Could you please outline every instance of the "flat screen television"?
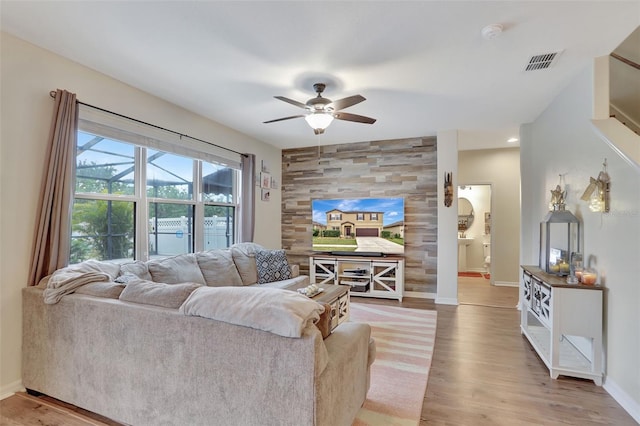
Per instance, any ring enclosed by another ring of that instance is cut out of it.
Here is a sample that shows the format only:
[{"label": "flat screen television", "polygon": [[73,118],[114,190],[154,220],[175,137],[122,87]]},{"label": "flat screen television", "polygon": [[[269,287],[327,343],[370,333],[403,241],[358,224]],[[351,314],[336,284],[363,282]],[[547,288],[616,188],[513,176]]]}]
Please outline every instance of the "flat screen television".
[{"label": "flat screen television", "polygon": [[352,198],[330,199],[312,199],[312,214],[313,250],[340,255],[382,256],[383,255],[404,254],[404,198]]}]

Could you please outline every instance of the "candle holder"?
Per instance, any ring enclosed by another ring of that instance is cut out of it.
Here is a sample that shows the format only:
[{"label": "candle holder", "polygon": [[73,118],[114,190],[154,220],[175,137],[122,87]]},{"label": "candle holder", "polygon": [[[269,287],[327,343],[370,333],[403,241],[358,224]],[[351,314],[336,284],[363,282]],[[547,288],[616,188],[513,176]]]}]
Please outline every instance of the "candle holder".
[{"label": "candle holder", "polygon": [[567,278],[567,284],[576,284],[580,282],[582,276],[583,268],[583,257],[582,253],[576,252],[571,253],[570,274]]},{"label": "candle holder", "polygon": [[582,284],[585,285],[597,285],[598,274],[596,270],[592,268],[587,268],[583,270],[582,275]]}]

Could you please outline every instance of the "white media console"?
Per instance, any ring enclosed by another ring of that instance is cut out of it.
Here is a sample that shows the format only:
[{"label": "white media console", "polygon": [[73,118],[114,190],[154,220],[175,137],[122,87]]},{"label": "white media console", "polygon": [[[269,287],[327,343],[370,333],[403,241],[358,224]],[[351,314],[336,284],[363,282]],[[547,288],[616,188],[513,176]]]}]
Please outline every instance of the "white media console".
[{"label": "white media console", "polygon": [[603,288],[599,286],[575,284],[567,284],[566,279],[545,273],[540,268],[533,266],[522,266],[521,287],[520,299],[523,303],[521,311],[521,332],[529,341],[549,370],[551,378],[556,378],[561,375],[590,379],[600,386],[602,382],[602,372],[603,348],[602,343],[603,307]]},{"label": "white media console", "polygon": [[351,296],[359,296],[396,299],[402,301],[404,289],[404,261],[403,257],[391,256],[375,257],[357,256],[315,255],[310,257],[309,262],[310,279],[311,283],[322,284],[347,285],[351,287]]}]

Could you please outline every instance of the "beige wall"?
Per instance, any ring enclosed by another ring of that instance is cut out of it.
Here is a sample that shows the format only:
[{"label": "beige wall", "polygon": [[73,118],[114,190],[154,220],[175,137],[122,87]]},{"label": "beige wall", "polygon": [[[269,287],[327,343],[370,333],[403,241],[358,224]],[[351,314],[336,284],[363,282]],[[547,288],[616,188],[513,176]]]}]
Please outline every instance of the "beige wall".
[{"label": "beige wall", "polygon": [[[633,121],[628,124],[636,130],[640,129],[640,71],[625,63],[610,56],[609,62],[610,66],[610,94],[611,112],[617,115],[622,122]],[[614,52],[623,57],[636,63],[640,63],[640,26],[633,33],[618,46]],[[620,117],[619,112],[621,112],[627,117]]]},{"label": "beige wall", "polygon": [[[180,108],[87,68],[29,44],[5,33],[1,33],[1,83],[0,200],[0,397],[20,387],[21,325],[21,289],[26,286],[36,209],[46,142],[54,103],[48,93],[58,88],[66,89],[77,94],[79,100],[243,152],[256,153],[258,165],[262,159],[266,160],[274,176],[279,177],[281,173],[280,150]],[[271,190],[271,202],[256,201],[256,228],[255,241],[269,247],[280,248],[280,220],[268,218],[279,218],[281,213],[281,190]]]},{"label": "beige wall", "polygon": [[[585,68],[532,124],[523,126],[521,132],[522,206],[522,263],[538,264],[539,222],[547,212],[551,189],[558,185],[558,175],[563,173],[566,192],[566,207],[582,221],[584,239],[583,252],[600,274],[605,289],[604,304],[604,344],[605,374],[604,387],[640,422],[640,314],[640,285],[637,278],[640,274],[640,172],[623,159],[599,137],[591,123],[595,87],[599,84],[594,78],[592,68]],[[611,211],[605,214],[591,212],[580,198],[592,177],[597,177],[605,157],[608,163],[608,173],[611,179]]]},{"label": "beige wall", "polygon": [[[492,200],[492,226],[491,230],[492,248],[491,281],[497,284],[517,284],[519,280],[519,263],[520,197],[520,155],[519,148],[464,151],[460,151],[458,155],[458,184],[491,184]],[[476,211],[476,220],[483,223],[484,219],[483,212]],[[482,251],[481,241],[479,246],[474,248]]]}]

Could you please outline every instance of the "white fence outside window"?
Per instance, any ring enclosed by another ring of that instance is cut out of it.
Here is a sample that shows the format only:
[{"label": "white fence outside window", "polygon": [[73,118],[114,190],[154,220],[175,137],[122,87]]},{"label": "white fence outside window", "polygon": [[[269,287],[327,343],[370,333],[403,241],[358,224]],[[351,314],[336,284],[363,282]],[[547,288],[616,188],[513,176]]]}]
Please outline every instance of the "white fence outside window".
[{"label": "white fence outside window", "polygon": [[[159,256],[167,256],[180,254],[190,252],[190,240],[189,236],[190,228],[190,222],[194,220],[183,216],[179,218],[163,218],[157,220],[157,230],[155,229],[156,221],[154,217],[149,220],[149,228],[150,232],[149,239],[150,252],[155,253]],[[232,218],[212,216],[204,218],[204,250],[209,250],[219,248],[225,248],[233,243],[233,222]],[[157,231],[157,239],[155,234]]]}]

